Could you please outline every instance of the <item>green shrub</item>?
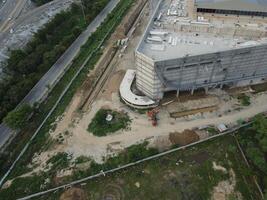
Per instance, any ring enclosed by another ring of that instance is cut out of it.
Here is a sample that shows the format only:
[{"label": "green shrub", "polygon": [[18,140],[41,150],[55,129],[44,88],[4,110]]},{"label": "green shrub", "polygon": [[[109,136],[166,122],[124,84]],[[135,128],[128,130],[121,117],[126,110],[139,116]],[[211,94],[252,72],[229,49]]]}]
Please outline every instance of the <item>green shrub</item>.
[{"label": "green shrub", "polygon": [[214,127],[209,127],[205,129],[211,134],[214,135],[218,134],[218,130]]},{"label": "green shrub", "polygon": [[19,108],[12,111],[8,113],[8,114],[4,119],[3,121],[11,128],[14,129],[19,129],[23,128],[26,124],[33,110],[28,104],[25,104],[19,107]]},{"label": "green shrub", "polygon": [[52,157],[47,161],[47,164],[51,163],[53,165],[51,170],[63,169],[68,167],[69,165],[70,158],[69,158],[68,154],[64,152],[59,152],[61,153],[58,153]]},{"label": "green shrub", "polygon": [[[99,136],[105,136],[109,133],[112,133],[118,131],[118,130],[127,128],[130,122],[130,120],[127,114],[110,110],[108,109],[100,109],[96,114],[92,121],[89,125],[88,127],[88,131],[93,133],[94,135]],[[109,114],[110,114],[114,117],[113,118],[109,123],[106,119],[106,116]]]},{"label": "green shrub", "polygon": [[250,104],[250,97],[244,94],[242,94],[238,96],[238,100],[239,100],[242,106],[249,106]]}]

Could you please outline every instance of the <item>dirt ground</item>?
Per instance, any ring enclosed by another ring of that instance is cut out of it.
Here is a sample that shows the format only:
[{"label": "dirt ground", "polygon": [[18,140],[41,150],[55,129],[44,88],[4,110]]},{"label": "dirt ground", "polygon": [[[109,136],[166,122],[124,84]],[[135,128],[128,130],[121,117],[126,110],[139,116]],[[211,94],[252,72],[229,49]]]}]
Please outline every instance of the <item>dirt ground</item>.
[{"label": "dirt ground", "polygon": [[83,190],[79,188],[71,188],[67,190],[60,196],[59,200],[87,200],[87,197],[84,191],[85,190]]},{"label": "dirt ground", "polygon": [[173,145],[183,145],[181,146],[185,145],[195,142],[199,140],[199,136],[194,131],[190,130],[186,130],[181,133],[177,132],[170,133],[169,135],[169,139]]},{"label": "dirt ground", "polygon": [[[230,194],[234,199],[238,200],[242,200],[243,199],[241,193],[235,191],[236,181],[236,176],[234,171],[232,170],[234,169],[230,169],[229,172],[230,176],[229,180],[225,180],[218,183],[217,186],[214,187],[212,194],[212,200],[225,200],[229,199]],[[217,168],[217,170],[221,170],[219,169]],[[222,166],[218,166],[221,167],[222,169]],[[215,167],[214,169],[216,169]]]}]

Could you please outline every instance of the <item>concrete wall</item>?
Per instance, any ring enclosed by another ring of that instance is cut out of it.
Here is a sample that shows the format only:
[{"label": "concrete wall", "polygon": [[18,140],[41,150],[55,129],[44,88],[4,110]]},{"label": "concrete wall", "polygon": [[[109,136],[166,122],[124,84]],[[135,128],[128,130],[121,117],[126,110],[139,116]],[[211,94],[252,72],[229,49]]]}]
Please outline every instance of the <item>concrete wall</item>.
[{"label": "concrete wall", "polygon": [[158,78],[154,67],[154,61],[148,57],[143,54],[136,51],[136,61],[135,59],[136,65],[136,82],[137,88],[149,97],[155,100],[161,99],[163,96],[162,88],[162,84]]},{"label": "concrete wall", "polygon": [[199,33],[210,33],[216,35],[223,36],[240,37],[244,37],[253,39],[258,38],[267,37],[267,34],[265,30],[256,29],[251,29],[240,27],[222,27],[220,28],[207,25],[203,25],[183,24],[177,24],[173,25],[167,24],[163,24],[164,28],[168,30],[172,30],[176,32],[183,32],[188,33],[192,32]]},{"label": "concrete wall", "polygon": [[136,54],[137,76],[137,88],[153,99],[159,99],[163,97],[163,92],[173,90],[190,90],[200,88],[204,88],[213,87],[221,84],[238,85],[252,84],[267,77],[267,45],[261,45],[259,46],[249,47],[245,48],[221,52],[209,54],[188,57],[162,61],[154,62],[144,55],[138,52]]},{"label": "concrete wall", "polygon": [[205,13],[197,12],[196,16],[201,16],[205,18],[206,19],[214,20],[218,20],[223,21],[223,20],[227,21],[232,20],[237,23],[266,23],[266,21],[267,17],[251,16],[239,15],[229,15],[213,13]]}]

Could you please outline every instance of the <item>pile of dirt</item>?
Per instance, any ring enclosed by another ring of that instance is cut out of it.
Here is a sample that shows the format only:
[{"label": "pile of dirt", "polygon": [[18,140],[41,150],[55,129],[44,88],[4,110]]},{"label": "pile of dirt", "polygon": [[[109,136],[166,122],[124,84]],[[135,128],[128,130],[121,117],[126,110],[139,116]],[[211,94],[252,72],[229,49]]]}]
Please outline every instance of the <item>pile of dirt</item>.
[{"label": "pile of dirt", "polygon": [[88,197],[87,199],[85,191],[79,188],[71,188],[67,190],[60,196],[59,200],[88,200]]},{"label": "pile of dirt", "polygon": [[182,133],[178,132],[173,132],[169,134],[169,139],[173,145],[177,145],[177,144],[182,146],[185,145],[189,144],[193,142],[195,142],[199,140],[199,136],[198,135],[195,131],[191,130],[184,130]]}]

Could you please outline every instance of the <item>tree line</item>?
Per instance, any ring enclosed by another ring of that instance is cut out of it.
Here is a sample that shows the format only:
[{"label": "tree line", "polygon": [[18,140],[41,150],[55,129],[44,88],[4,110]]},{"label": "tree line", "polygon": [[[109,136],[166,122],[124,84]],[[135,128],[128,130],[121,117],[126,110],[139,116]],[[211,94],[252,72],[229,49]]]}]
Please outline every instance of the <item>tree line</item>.
[{"label": "tree line", "polygon": [[17,105],[26,95],[31,89],[50,68],[85,28],[87,24],[91,22],[97,14],[101,11],[108,1],[109,0],[83,0],[83,6],[85,14],[85,20],[81,10],[81,5],[74,3],[71,6],[67,11],[62,11],[35,33],[33,37],[24,48],[10,51],[10,57],[6,62],[6,64],[3,70],[4,78],[0,82],[0,121],[2,122],[3,118],[7,115],[7,113],[14,109]]}]

